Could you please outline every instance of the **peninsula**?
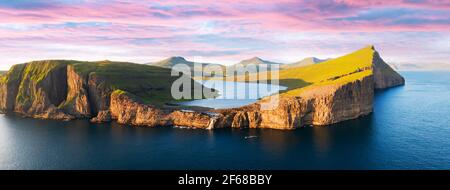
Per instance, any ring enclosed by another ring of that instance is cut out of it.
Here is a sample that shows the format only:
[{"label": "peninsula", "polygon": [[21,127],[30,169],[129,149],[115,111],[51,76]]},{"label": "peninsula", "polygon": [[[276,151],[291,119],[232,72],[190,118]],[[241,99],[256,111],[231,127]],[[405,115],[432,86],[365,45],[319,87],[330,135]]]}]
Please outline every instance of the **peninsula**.
[{"label": "peninsula", "polygon": [[[170,91],[172,82],[179,78],[169,75],[172,71],[168,68],[142,64],[106,61],[94,62],[87,62],[67,60],[57,60],[37,61],[15,65],[5,74],[0,77],[0,113],[16,113],[27,117],[62,120],[89,119],[93,122],[109,122],[114,120],[121,124],[126,124],[138,126],[182,126],[207,129],[233,127],[238,128],[260,128],[293,129],[307,125],[326,125],[360,117],[369,114],[373,111],[374,90],[387,88],[404,84],[404,78],[384,62],[373,46],[369,46],[350,54],[337,58],[303,66],[286,68],[279,71],[280,84],[289,87],[286,91],[280,92],[279,105],[273,109],[262,109],[261,105],[271,97],[267,97],[253,104],[238,108],[230,109],[197,111],[166,104],[173,101]],[[193,87],[202,87],[199,83],[192,80]]]}]

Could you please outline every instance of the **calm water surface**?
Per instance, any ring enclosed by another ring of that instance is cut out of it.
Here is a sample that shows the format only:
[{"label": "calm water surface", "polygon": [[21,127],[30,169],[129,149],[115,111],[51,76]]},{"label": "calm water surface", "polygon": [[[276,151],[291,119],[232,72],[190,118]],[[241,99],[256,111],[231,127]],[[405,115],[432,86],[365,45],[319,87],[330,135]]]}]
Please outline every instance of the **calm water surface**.
[{"label": "calm water surface", "polygon": [[219,96],[213,99],[203,99],[185,102],[180,103],[178,104],[189,106],[194,106],[207,107],[217,109],[231,108],[235,108],[247,105],[253,103],[257,102],[259,98],[269,96],[278,92],[281,90],[286,90],[288,87],[273,84],[257,83],[234,82],[230,82],[214,80],[209,80],[205,81],[197,81],[209,88],[215,89],[219,91]]},{"label": "calm water surface", "polygon": [[[174,128],[139,128],[119,125],[114,123],[108,124],[91,124],[86,121],[73,121],[67,122],[27,119],[11,116],[0,115],[0,169],[450,169],[450,73],[438,72],[404,72],[407,82],[405,86],[377,92],[374,113],[366,117],[325,127],[307,127],[292,131],[266,130],[239,130],[225,129],[212,131]],[[250,135],[255,135],[259,138],[244,139]]]}]

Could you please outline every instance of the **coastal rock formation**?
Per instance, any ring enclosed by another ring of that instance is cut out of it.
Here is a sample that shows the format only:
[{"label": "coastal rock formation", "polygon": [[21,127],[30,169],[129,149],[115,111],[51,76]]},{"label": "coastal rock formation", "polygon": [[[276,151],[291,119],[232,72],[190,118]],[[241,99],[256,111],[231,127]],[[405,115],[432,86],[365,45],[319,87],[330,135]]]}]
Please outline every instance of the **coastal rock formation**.
[{"label": "coastal rock formation", "polygon": [[68,90],[67,97],[65,101],[61,106],[65,111],[67,113],[77,118],[91,118],[91,108],[89,100],[89,97],[87,89],[88,81],[86,76],[83,76],[76,72],[72,65],[67,65],[67,80]]},{"label": "coastal rock formation", "polygon": [[25,64],[17,64],[19,65],[14,65],[6,75],[1,79],[0,86],[0,112],[4,112],[14,110],[14,107],[16,98],[21,80],[23,71],[24,67],[25,69]]},{"label": "coastal rock formation", "polygon": [[183,126],[195,128],[204,128],[202,129],[214,128],[215,118],[216,120],[216,114],[210,114],[202,112],[198,112],[187,110],[179,110],[172,112],[169,116],[170,120],[173,125],[179,126]]},{"label": "coastal rock formation", "polygon": [[216,110],[223,115],[228,115],[229,117],[220,118],[215,127],[222,127],[231,123],[231,127],[240,128],[264,128],[287,129],[293,129],[307,125],[326,125],[336,123],[342,121],[356,118],[371,113],[373,108],[372,106],[374,93],[373,83],[373,77],[369,76],[357,81],[352,82],[341,86],[328,86],[312,89],[301,95],[296,97],[280,96],[277,103],[274,104],[272,108],[267,109],[262,109],[262,104],[268,103],[273,96],[248,106],[234,109]]},{"label": "coastal rock formation", "polygon": [[110,97],[113,90],[106,84],[106,80],[99,76],[94,72],[93,72],[89,74],[88,79],[88,92],[90,100],[91,111],[93,115],[97,115],[99,112],[109,110],[110,106]]},{"label": "coastal rock formation", "polygon": [[148,126],[152,127],[157,126],[182,126],[194,128],[203,128],[205,129],[211,127],[215,120],[215,114],[211,114],[186,110],[171,110],[165,111],[154,106],[142,103],[142,101],[130,94],[126,92],[118,90],[111,93],[110,111],[100,112],[97,117],[93,119],[93,121],[100,122],[107,122],[109,117],[122,124],[131,124],[141,126]]},{"label": "coastal rock formation", "polygon": [[110,110],[112,119],[117,120],[118,123],[123,124],[129,124],[141,126],[162,126],[167,125],[167,119],[165,119],[166,115],[163,111],[151,105],[144,104],[139,102],[136,97],[128,93],[123,91],[117,90],[111,94]]},{"label": "coastal rock formation", "polygon": [[[266,98],[258,102],[248,106],[233,109],[217,110],[217,112],[229,117],[219,119],[220,121],[216,123],[216,127],[223,127],[227,125],[238,128],[264,128],[287,129],[293,129],[307,125],[327,125],[359,117],[370,114],[373,110],[374,89],[383,89],[395,86],[403,85],[405,82],[404,78],[383,61],[376,50],[372,46],[359,51],[373,51],[371,67],[362,67],[352,72],[348,73],[328,79],[324,85],[319,85],[309,88],[294,96],[290,96],[281,94],[278,98],[279,103],[274,105],[272,109],[262,109],[262,104],[267,102],[271,97]],[[353,75],[362,76],[347,82]],[[346,82],[338,82],[334,83],[335,80],[343,80]]]},{"label": "coastal rock formation", "polygon": [[2,85],[6,90],[0,92],[0,97],[2,97],[2,112],[12,111],[23,114],[23,115],[38,118],[46,118],[62,120],[69,120],[74,118],[73,116],[66,114],[59,109],[54,105],[58,105],[65,100],[67,92],[67,81],[66,64],[53,64],[49,62],[31,62],[31,63],[15,66],[3,79]]},{"label": "coastal rock formation", "polygon": [[375,89],[383,89],[396,86],[404,85],[405,81],[403,77],[398,73],[395,71],[387,64],[384,61],[380,56],[378,52],[374,52],[373,63],[373,73],[375,80]]},{"label": "coastal rock formation", "polygon": [[[29,117],[48,119],[68,120],[88,118],[93,122],[109,122],[114,120],[121,124],[127,124],[139,126],[182,126],[207,129],[218,128],[258,128],[293,129],[307,125],[327,125],[363,116],[371,113],[373,109],[374,89],[382,89],[405,84],[405,79],[383,61],[373,47],[369,47],[346,56],[312,65],[308,69],[313,69],[317,68],[325,73],[322,78],[312,78],[317,80],[309,83],[297,79],[289,81],[300,81],[291,86],[289,90],[280,94],[267,97],[253,104],[238,108],[202,111],[185,110],[178,108],[169,108],[156,104],[168,100],[166,96],[170,93],[170,85],[176,78],[170,76],[170,70],[157,67],[127,63],[97,62],[93,63],[61,60],[32,62],[13,66],[8,73],[0,77],[0,113],[13,112]],[[302,67],[295,70],[282,70],[287,77],[297,76]],[[340,73],[336,73],[336,69],[341,69],[342,65],[346,66]],[[274,104],[268,104],[274,99],[279,101]],[[132,74],[126,75],[127,71]]]},{"label": "coastal rock formation", "polygon": [[98,115],[90,120],[90,121],[94,123],[100,123],[113,121],[112,120],[111,112],[108,110],[103,110],[105,111],[101,111],[97,114]]}]

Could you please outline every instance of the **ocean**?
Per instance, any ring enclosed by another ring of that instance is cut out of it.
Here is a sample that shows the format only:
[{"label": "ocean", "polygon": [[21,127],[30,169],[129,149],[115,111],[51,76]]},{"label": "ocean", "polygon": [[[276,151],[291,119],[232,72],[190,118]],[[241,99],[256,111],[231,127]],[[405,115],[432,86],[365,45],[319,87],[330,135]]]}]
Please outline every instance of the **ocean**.
[{"label": "ocean", "polygon": [[293,131],[286,131],[267,129],[225,129],[207,130],[166,127],[147,128],[143,127],[122,126],[116,123],[94,124],[84,120],[64,122],[32,119],[9,115],[0,115],[0,169],[146,169],[285,169],[290,170],[313,169],[450,169],[450,72],[400,72],[406,79],[406,85],[376,92],[374,112],[365,117],[328,126],[299,128]]}]

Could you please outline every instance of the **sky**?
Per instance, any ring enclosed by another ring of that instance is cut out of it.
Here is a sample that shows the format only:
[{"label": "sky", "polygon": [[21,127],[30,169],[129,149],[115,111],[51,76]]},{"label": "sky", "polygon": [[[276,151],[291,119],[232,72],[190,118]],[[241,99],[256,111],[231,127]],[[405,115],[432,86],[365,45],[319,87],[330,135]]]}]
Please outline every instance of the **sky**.
[{"label": "sky", "polygon": [[0,70],[6,70],[13,64],[46,59],[71,59],[92,61],[101,60],[127,61],[141,63],[153,62],[172,56],[182,56],[192,61],[231,64],[255,56],[272,61],[287,63],[297,61],[310,56],[322,58],[336,57],[373,44],[387,62],[399,64],[450,64],[450,0],[373,0],[369,1],[355,0],[243,0],[194,0],[184,1],[166,0],[162,1],[154,0],[15,0],[0,0]]}]

